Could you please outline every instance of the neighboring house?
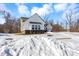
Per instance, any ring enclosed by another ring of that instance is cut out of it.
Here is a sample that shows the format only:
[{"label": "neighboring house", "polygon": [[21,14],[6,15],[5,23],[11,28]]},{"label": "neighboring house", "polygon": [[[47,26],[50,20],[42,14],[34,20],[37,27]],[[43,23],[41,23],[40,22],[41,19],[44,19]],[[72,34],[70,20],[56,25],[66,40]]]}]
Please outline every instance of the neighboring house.
[{"label": "neighboring house", "polygon": [[[26,34],[33,33],[43,33],[47,31],[48,31],[48,27],[46,25],[45,27],[46,23],[39,15],[35,13],[34,15],[29,18],[23,17],[20,18],[21,28],[21,32]],[[50,29],[49,27],[50,31],[52,30]]]}]

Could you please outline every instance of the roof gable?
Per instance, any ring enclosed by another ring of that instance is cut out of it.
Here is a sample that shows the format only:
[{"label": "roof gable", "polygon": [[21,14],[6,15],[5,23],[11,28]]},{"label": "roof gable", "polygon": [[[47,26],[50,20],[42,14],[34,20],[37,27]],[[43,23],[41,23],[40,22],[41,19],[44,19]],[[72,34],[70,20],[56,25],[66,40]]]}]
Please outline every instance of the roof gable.
[{"label": "roof gable", "polygon": [[35,22],[42,21],[43,23],[47,23],[36,13],[33,15],[28,19],[27,20],[27,21],[31,21],[31,20]]},{"label": "roof gable", "polygon": [[26,17],[21,17],[21,18],[23,21],[24,22],[32,18],[38,18],[39,20],[39,18],[45,23],[46,23],[36,12],[35,14],[28,18]]}]

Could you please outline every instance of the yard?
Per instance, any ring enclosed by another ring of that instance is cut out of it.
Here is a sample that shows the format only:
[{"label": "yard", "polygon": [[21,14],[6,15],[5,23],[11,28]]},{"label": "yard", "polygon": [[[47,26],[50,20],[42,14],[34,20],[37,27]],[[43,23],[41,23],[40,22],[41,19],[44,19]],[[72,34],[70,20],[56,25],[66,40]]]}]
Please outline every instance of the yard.
[{"label": "yard", "polygon": [[48,32],[44,34],[38,34],[24,35],[9,34],[0,33],[0,56],[75,56],[75,55],[79,56],[79,33],[77,32],[72,32],[74,33],[70,32]]}]

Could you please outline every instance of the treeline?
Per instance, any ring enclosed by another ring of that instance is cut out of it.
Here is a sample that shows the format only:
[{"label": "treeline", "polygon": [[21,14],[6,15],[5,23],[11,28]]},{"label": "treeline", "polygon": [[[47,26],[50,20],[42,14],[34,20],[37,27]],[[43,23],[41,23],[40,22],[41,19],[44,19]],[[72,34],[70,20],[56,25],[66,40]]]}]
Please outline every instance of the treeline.
[{"label": "treeline", "polygon": [[5,33],[15,33],[20,32],[20,29],[19,20],[14,20],[16,19],[12,20],[7,20],[9,21],[3,24],[0,24],[0,32]]},{"label": "treeline", "polygon": [[63,32],[61,31],[70,32],[79,32],[79,19],[74,19],[76,20],[71,21],[73,20],[70,20],[70,25],[69,23],[65,23],[66,21],[62,23],[58,22],[60,23],[57,22],[56,24],[52,21],[49,22],[49,23],[52,27],[52,32]]},{"label": "treeline", "polygon": [[50,20],[50,21],[47,20],[50,18],[45,16],[47,15],[45,15],[44,19],[46,19],[46,23],[47,21],[50,25],[51,23],[52,29],[52,31],[55,32],[63,31],[72,32],[79,32],[79,16],[77,15],[78,13],[74,11],[71,10],[70,12],[66,12],[64,15],[63,20],[62,18],[63,22],[58,22],[58,20],[56,24],[52,21],[55,19]]},{"label": "treeline", "polygon": [[[0,24],[0,32],[3,32],[3,33],[16,33],[16,32],[20,32],[20,22],[19,19],[16,18],[11,16],[10,13],[8,13],[8,12],[6,13],[6,11],[2,11],[2,12],[5,12],[3,14],[4,16],[3,18],[5,18],[5,23],[4,24]],[[5,14],[6,13],[6,14]]]},{"label": "treeline", "polygon": [[70,25],[65,23],[64,22],[60,24],[61,23],[55,23],[57,24],[52,23],[54,24],[48,23],[51,24],[52,28],[52,32],[63,32],[61,31],[70,32],[79,32],[79,19],[75,20],[70,22],[72,23]]},{"label": "treeline", "polygon": [[[65,12],[64,22],[63,23],[59,22],[55,23],[54,24],[53,19],[49,21],[48,22],[49,17],[45,15],[44,18],[44,20],[48,23],[46,24],[50,24],[52,27],[52,31],[55,32],[65,31],[72,32],[79,32],[79,20],[78,16],[76,16],[74,12],[70,11],[72,12],[66,13]],[[4,13],[5,23],[4,24],[0,24],[0,32],[7,33],[15,33],[20,32],[20,20],[17,18],[11,16],[10,13],[7,12],[7,13],[4,11],[1,12]],[[5,13],[6,13],[6,14],[5,15]]]}]

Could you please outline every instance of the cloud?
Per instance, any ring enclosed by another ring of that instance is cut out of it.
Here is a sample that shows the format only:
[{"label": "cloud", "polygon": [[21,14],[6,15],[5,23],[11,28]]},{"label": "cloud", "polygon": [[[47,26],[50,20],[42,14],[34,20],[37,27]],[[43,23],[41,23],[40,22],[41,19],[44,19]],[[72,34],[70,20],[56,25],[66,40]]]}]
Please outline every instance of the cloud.
[{"label": "cloud", "polygon": [[41,7],[35,7],[37,6],[31,7],[33,8],[29,10],[27,5],[21,4],[16,4],[18,8],[18,13],[19,11],[20,16],[25,16],[29,17],[36,13],[40,15],[41,16],[51,14],[49,13],[53,12],[52,4],[45,4]]},{"label": "cloud", "polygon": [[[5,19],[2,17],[5,15],[7,15],[8,12],[12,17],[12,13],[13,14],[11,10],[8,9],[5,5],[6,4],[0,4],[0,14],[1,12],[0,19],[0,24],[1,24],[5,23]],[[5,10],[5,13],[4,12]]]},{"label": "cloud", "polygon": [[[79,8],[76,8],[79,6],[76,4],[70,4],[70,6],[69,4],[64,12],[63,11],[62,17],[64,20],[68,20],[66,18],[66,13],[69,14],[71,14],[72,11],[72,19],[75,20],[78,18],[79,14],[78,9],[79,11]],[[74,18],[77,17],[76,19]]]},{"label": "cloud", "polygon": [[0,24],[4,24],[5,22],[5,18],[4,20],[3,15],[0,15]]},{"label": "cloud", "polygon": [[5,5],[4,4],[0,4],[0,11],[6,10],[5,9]]},{"label": "cloud", "polygon": [[51,14],[49,13],[53,12],[52,4],[44,4],[43,7],[39,8],[38,7],[34,7],[31,9],[31,13],[32,15],[36,13],[40,15],[41,16]]},{"label": "cloud", "polygon": [[62,3],[60,4],[55,4],[54,7],[55,11],[58,12],[65,11],[67,7],[67,4]]},{"label": "cloud", "polygon": [[75,9],[78,5],[74,3],[73,3],[69,5],[68,8],[70,10],[71,10]]},{"label": "cloud", "polygon": [[12,14],[12,11],[8,9],[5,5],[6,4],[0,4],[0,12],[6,11],[7,12],[11,14]]},{"label": "cloud", "polygon": [[5,23],[5,19],[4,18],[0,18],[0,24],[4,24]]},{"label": "cloud", "polygon": [[[0,4],[0,13],[5,10],[5,5],[4,4]],[[4,20],[3,15],[0,15],[0,24],[6,23],[5,22],[5,18]]]},{"label": "cloud", "polygon": [[19,16],[24,16],[29,17],[31,15],[30,11],[27,6],[26,6],[23,4],[17,4],[19,14],[21,15]]},{"label": "cloud", "polygon": [[77,4],[75,3],[69,3],[71,4],[65,3],[58,3],[60,4],[55,4],[54,7],[55,11],[58,12],[63,12],[67,10],[72,10],[76,8],[77,6]]}]

